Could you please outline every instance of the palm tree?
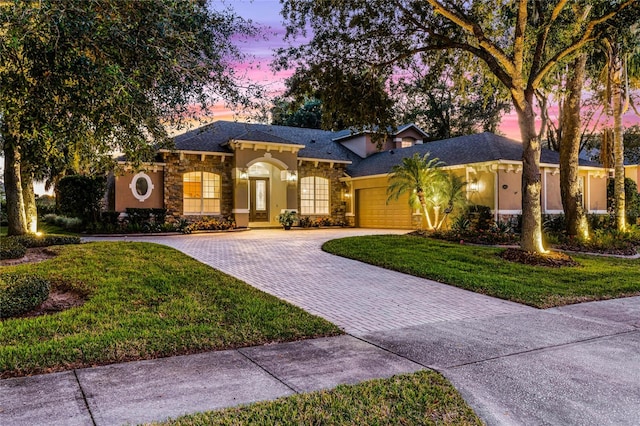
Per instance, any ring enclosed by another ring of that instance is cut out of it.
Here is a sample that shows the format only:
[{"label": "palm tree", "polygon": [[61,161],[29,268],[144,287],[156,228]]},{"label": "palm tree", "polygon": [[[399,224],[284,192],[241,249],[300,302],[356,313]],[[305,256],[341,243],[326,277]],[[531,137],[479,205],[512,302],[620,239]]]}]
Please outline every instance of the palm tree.
[{"label": "palm tree", "polygon": [[[387,191],[387,203],[407,193],[409,194],[409,203],[412,208],[420,208],[429,230],[438,230],[451,212],[464,198],[463,188],[467,184],[458,177],[448,175],[439,168],[445,164],[437,158],[429,159],[429,152],[422,157],[417,153],[410,157],[404,158],[401,164],[393,166],[388,178],[389,184]],[[434,211],[432,220],[429,209]],[[440,211],[444,213],[441,217]]]},{"label": "palm tree", "polygon": [[640,28],[637,23],[621,23],[610,28],[600,40],[601,55],[594,54],[593,60],[599,67],[602,90],[600,94],[605,111],[612,121],[612,127],[603,131],[602,151],[606,166],[614,168],[614,204],[617,227],[621,231],[626,230],[626,216],[624,182],[624,153],[622,116],[630,107],[630,86],[637,85],[640,72],[638,65],[638,58],[640,54],[640,46],[637,41]]}]

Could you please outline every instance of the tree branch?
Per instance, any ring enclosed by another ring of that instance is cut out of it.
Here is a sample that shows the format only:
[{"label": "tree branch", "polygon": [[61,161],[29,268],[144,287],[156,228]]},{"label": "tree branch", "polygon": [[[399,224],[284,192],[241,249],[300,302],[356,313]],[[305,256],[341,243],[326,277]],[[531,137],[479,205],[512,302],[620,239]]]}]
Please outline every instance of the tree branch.
[{"label": "tree branch", "polygon": [[567,56],[583,47],[596,38],[592,35],[597,25],[605,22],[627,7],[635,3],[638,0],[627,0],[618,7],[617,9],[589,22],[583,35],[563,50],[559,51],[536,73],[534,78],[530,80],[530,86],[533,90],[537,88],[550,70],[555,66],[555,64]]},{"label": "tree branch", "polygon": [[515,75],[515,68],[513,63],[503,50],[486,38],[485,34],[478,24],[470,21],[465,18],[458,15],[449,10],[437,0],[427,0],[432,6],[436,12],[440,14],[471,34],[477,41],[480,48],[490,54],[505,72],[512,77]]}]

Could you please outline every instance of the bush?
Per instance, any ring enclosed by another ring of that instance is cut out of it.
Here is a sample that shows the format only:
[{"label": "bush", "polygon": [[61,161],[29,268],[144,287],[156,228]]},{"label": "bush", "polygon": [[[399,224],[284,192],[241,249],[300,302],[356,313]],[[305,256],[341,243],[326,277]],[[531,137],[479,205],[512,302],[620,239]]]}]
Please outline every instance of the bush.
[{"label": "bush", "polygon": [[12,274],[4,274],[0,276],[0,318],[5,318],[17,316],[32,310],[44,302],[49,296],[50,285],[48,281],[39,277],[30,275]]},{"label": "bush", "polygon": [[118,224],[120,215],[120,212],[114,211],[104,211],[102,212],[101,213],[101,220],[102,222],[110,225],[114,225],[114,226]]},{"label": "bush", "polygon": [[494,225],[494,218],[490,207],[482,205],[471,205],[466,207],[463,215],[465,216],[470,223],[471,229],[477,231],[487,231],[492,229]]},{"label": "bush", "polygon": [[185,226],[185,224],[179,225],[178,229],[181,229],[182,232],[186,234],[190,233],[194,231],[205,230],[225,230],[232,229],[236,227],[235,219],[231,217],[223,218],[206,218],[206,217],[201,220],[191,223]]},{"label": "bush", "polygon": [[75,232],[79,232],[83,230],[82,219],[78,218],[69,217],[52,214],[48,214],[44,216],[43,221],[50,224],[55,225],[65,230]]},{"label": "bush", "polygon": [[[637,184],[631,178],[625,178],[624,184],[625,194],[625,207],[627,218],[627,222],[630,224],[635,224],[640,215],[640,195]],[[615,205],[614,190],[615,180],[610,179],[607,186],[607,206],[612,211]]]},{"label": "bush", "polygon": [[0,244],[0,259],[15,259],[23,257],[25,255],[28,248],[40,247],[46,247],[54,245],[79,244],[81,241],[79,237],[74,236],[58,235],[52,234],[50,235],[38,236],[31,234],[26,235],[3,237]]},{"label": "bush", "polygon": [[27,248],[18,241],[13,237],[4,237],[0,239],[0,260],[9,259],[15,259],[22,258],[26,253]]},{"label": "bush", "polygon": [[81,241],[79,237],[75,236],[71,236],[51,234],[41,236],[37,236],[32,234],[11,237],[27,248],[42,247],[46,247],[56,245],[79,244]]},{"label": "bush", "polygon": [[55,197],[47,195],[37,196],[37,194],[35,199],[37,210],[38,217],[42,217],[49,214],[54,214],[56,211],[56,204]]},{"label": "bush", "polygon": [[93,177],[77,175],[63,177],[57,185],[57,191],[59,207],[60,212],[65,215],[80,218],[85,223],[97,222],[100,216],[100,212],[106,189],[106,177],[102,176],[97,176]]}]

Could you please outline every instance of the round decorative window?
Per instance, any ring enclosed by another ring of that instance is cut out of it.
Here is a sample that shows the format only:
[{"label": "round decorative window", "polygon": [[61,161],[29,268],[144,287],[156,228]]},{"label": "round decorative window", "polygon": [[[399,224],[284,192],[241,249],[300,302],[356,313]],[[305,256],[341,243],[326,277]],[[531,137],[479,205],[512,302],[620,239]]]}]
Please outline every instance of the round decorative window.
[{"label": "round decorative window", "polygon": [[129,186],[132,192],[133,196],[141,202],[142,202],[149,198],[154,188],[151,178],[144,172],[140,172],[133,176],[132,180]]}]

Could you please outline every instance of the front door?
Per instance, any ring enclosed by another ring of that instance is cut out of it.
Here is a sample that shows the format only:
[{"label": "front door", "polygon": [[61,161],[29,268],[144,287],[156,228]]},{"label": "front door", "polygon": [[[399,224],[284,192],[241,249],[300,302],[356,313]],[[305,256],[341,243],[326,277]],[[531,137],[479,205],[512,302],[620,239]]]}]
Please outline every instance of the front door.
[{"label": "front door", "polygon": [[250,209],[249,222],[269,222],[269,178],[255,178],[250,178]]}]

